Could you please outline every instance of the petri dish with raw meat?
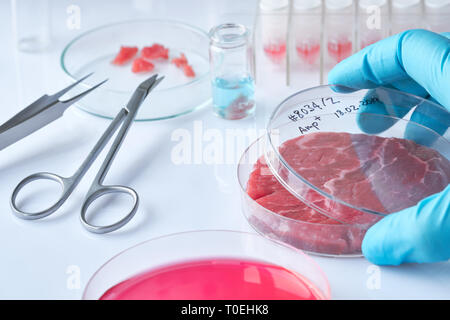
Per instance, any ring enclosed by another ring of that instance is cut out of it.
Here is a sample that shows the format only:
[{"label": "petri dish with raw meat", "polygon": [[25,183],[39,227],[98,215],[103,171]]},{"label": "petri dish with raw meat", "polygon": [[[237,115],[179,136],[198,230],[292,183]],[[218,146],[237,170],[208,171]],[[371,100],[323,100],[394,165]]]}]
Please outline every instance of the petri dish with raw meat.
[{"label": "petri dish with raw meat", "polygon": [[154,72],[165,76],[165,80],[152,94],[152,99],[145,102],[138,112],[136,120],[153,121],[168,119],[185,115],[207,106],[211,100],[211,91],[209,77],[209,60],[208,56],[209,38],[206,32],[198,28],[182,22],[159,19],[144,19],[116,22],[89,30],[73,39],[64,49],[60,59],[61,67],[70,82],[75,82],[85,75],[93,72],[93,75],[80,84],[80,92],[107,78],[106,84],[76,104],[80,109],[95,115],[112,119],[127,102],[135,87]]},{"label": "petri dish with raw meat", "polygon": [[442,107],[428,100],[387,88],[357,90],[338,86],[321,86],[297,93],[284,100],[273,112],[267,128],[267,136],[262,137],[248,148],[241,160],[238,171],[242,192],[244,213],[251,225],[261,233],[307,251],[325,255],[349,256],[361,254],[361,243],[367,229],[385,216],[415,205],[423,199],[444,189],[450,182],[450,147],[449,136],[450,114]]}]

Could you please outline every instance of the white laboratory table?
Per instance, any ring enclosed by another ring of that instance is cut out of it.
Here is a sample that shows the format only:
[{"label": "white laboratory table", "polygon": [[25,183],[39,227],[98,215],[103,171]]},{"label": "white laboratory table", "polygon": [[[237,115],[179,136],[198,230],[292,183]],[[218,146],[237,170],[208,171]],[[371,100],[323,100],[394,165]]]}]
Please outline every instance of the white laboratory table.
[{"label": "white laboratory table", "polygon": [[[94,235],[84,230],[79,221],[79,209],[90,182],[100,164],[99,160],[62,208],[54,215],[38,221],[24,221],[13,217],[9,205],[9,197],[14,186],[25,176],[35,172],[46,171],[69,175],[77,168],[108,124],[108,120],[98,118],[73,107],[59,120],[12,146],[0,152],[0,299],[79,299],[88,280],[97,269],[112,256],[133,245],[154,237],[188,230],[224,229],[254,232],[241,213],[239,188],[236,176],[236,164],[175,164],[171,155],[176,142],[171,135],[181,128],[193,134],[195,124],[203,126],[203,131],[210,129],[263,129],[266,119],[277,102],[289,93],[301,88],[279,88],[275,85],[269,90],[259,90],[257,94],[257,114],[255,118],[241,121],[227,121],[216,118],[208,108],[177,119],[157,122],[137,122],[131,129],[107,177],[106,183],[129,185],[137,190],[141,198],[141,205],[134,219],[125,228],[106,235]],[[412,264],[395,267],[376,267],[363,258],[331,258],[312,256],[329,278],[333,299],[450,299],[450,262],[421,265]],[[42,54],[17,53],[11,28],[10,1],[0,1],[0,37],[2,42],[0,56],[0,122],[4,122],[20,109],[45,92],[51,93],[61,88],[64,76],[59,64],[59,56],[64,44],[77,33],[88,29],[89,22],[79,31],[61,32],[66,8],[71,1],[58,1],[53,29],[54,35],[52,46]],[[43,196],[30,194],[26,201],[32,206],[37,206],[46,200]],[[118,8],[111,6],[104,18],[111,20],[122,18],[111,13]],[[86,22],[91,10],[83,8]],[[240,146],[235,149],[237,155],[244,150]],[[73,274],[79,275],[79,282],[74,281]],[[99,5],[99,1],[90,2],[91,6]],[[207,144],[201,136],[200,143]]]}]

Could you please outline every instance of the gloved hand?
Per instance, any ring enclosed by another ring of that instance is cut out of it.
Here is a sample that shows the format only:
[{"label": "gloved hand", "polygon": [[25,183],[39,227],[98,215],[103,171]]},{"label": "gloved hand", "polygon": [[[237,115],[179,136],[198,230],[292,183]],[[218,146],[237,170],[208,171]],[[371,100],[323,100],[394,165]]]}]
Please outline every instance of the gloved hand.
[{"label": "gloved hand", "polygon": [[[374,88],[378,86],[388,86],[435,101],[450,111],[450,39],[450,33],[441,35],[423,30],[410,30],[381,41],[364,49],[337,65],[328,75],[330,84],[338,84],[355,88]],[[368,260],[378,265],[396,265],[408,262],[435,262],[450,259],[450,186],[441,192],[424,199],[417,205],[392,214],[382,219],[368,230],[362,244],[362,252]],[[442,134],[448,131],[450,112],[433,108],[434,116],[427,119],[428,110],[412,115],[411,120],[424,124]],[[376,112],[388,114],[386,110],[379,110]],[[435,122],[432,118],[443,120]],[[370,132],[372,128],[366,128]]]}]

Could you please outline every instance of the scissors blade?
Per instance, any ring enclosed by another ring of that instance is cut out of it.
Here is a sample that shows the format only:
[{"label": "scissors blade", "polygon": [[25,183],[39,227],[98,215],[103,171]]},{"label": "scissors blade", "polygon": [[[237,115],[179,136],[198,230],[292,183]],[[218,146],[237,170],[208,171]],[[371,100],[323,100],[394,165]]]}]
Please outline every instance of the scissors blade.
[{"label": "scissors blade", "polygon": [[66,109],[75,102],[105,82],[106,80],[98,84],[74,97],[64,101],[59,101],[58,98],[63,95],[81,81],[89,76],[88,75],[75,83],[55,94],[51,96],[45,95],[41,97],[0,126],[0,150],[1,150],[31,134],[59,118],[63,115]]},{"label": "scissors blade", "polygon": [[147,96],[164,78],[163,76],[158,78],[158,74],[156,74],[151,77],[140,84],[133,94],[126,107],[126,109],[131,116],[133,117]]},{"label": "scissors blade", "polygon": [[94,181],[96,181],[91,188],[91,191],[95,189],[97,185],[101,185],[114,159],[134,120],[140,106],[151,90],[162,81],[163,77],[159,78],[155,75],[140,84],[133,94],[132,97],[128,103],[126,108],[122,108],[119,113],[109,127],[97,144],[93,152],[98,152],[106,143],[112,135],[112,134],[117,128],[116,122],[121,125],[121,126],[101,167]]}]

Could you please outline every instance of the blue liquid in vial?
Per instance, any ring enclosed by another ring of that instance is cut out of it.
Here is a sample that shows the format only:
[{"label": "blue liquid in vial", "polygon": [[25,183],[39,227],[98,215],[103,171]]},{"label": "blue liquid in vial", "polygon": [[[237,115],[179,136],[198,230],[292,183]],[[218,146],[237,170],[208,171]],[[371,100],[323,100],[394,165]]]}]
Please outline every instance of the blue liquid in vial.
[{"label": "blue liquid in vial", "polygon": [[241,119],[253,114],[255,109],[254,92],[254,81],[252,77],[247,76],[239,79],[233,79],[215,78],[212,82],[213,110],[216,114],[223,118],[235,120],[236,119]]}]

